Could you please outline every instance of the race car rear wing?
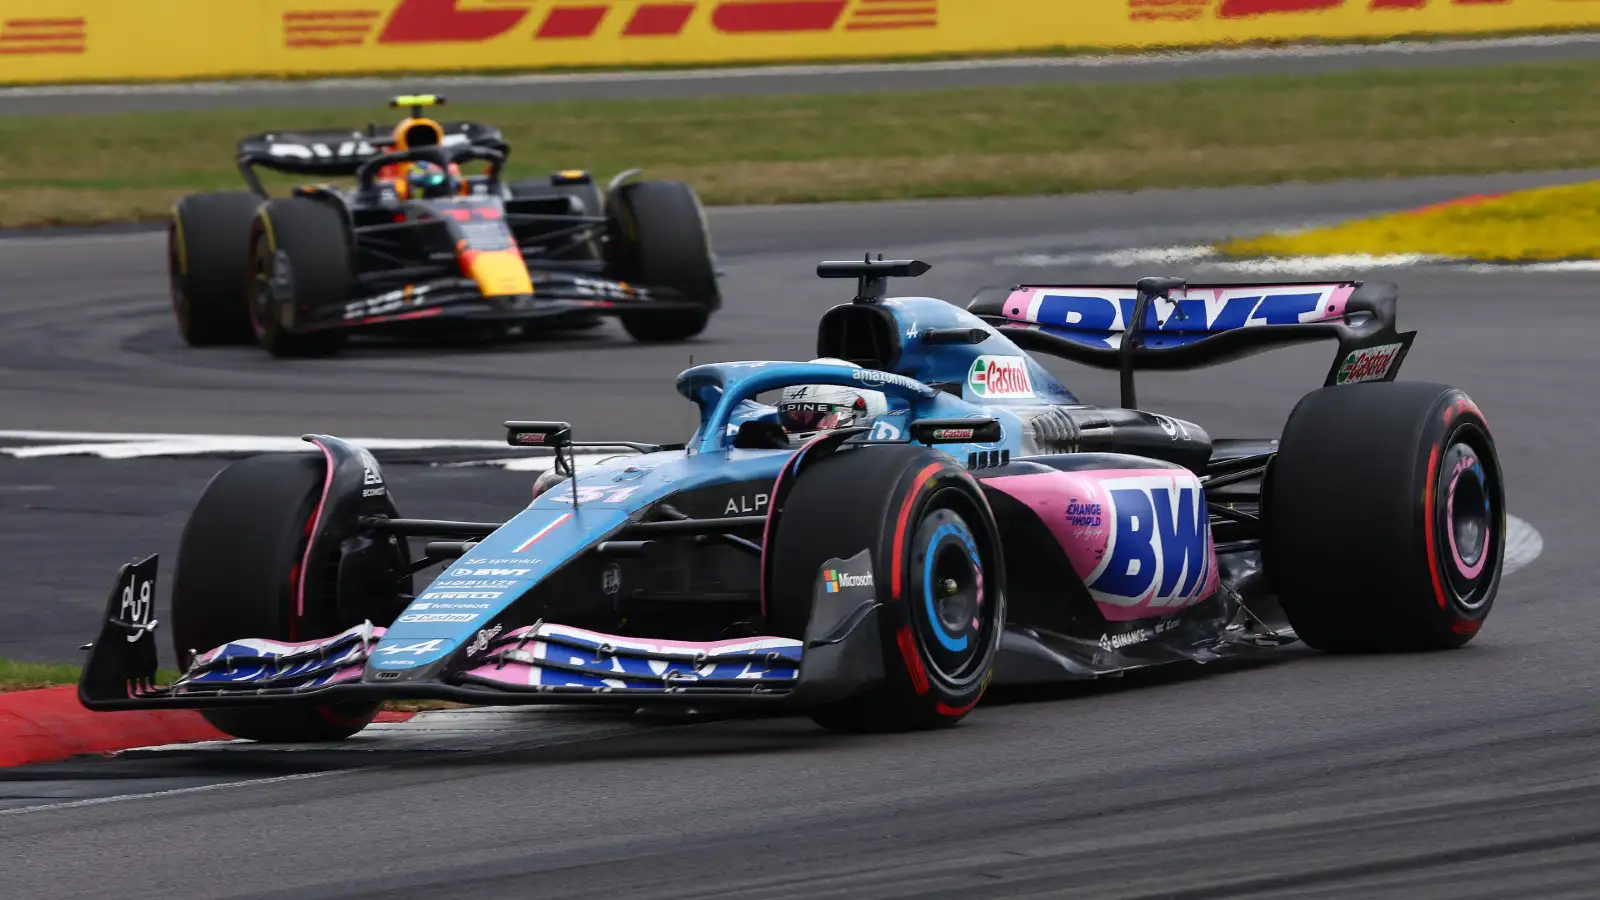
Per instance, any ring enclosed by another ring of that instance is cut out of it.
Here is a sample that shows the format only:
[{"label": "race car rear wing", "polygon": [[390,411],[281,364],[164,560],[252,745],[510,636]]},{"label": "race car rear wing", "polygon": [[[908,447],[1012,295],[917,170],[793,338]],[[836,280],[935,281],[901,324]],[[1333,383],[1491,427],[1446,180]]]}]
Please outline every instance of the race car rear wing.
[{"label": "race car rear wing", "polygon": [[1149,277],[1131,287],[1109,285],[1077,286],[1018,285],[1009,289],[980,291],[966,307],[1022,348],[1121,373],[1122,406],[1137,407],[1133,375],[1136,370],[1188,370],[1220,364],[1271,349],[1336,338],[1340,348],[1324,385],[1393,380],[1416,334],[1396,331],[1397,285],[1387,282],[1333,282],[1189,285],[1181,278]]},{"label": "race car rear wing", "polygon": [[[365,131],[331,129],[325,130],[271,132],[248,136],[237,144],[237,160],[241,173],[252,190],[259,195],[267,195],[254,171],[256,167],[287,174],[311,177],[353,177],[362,165],[394,149],[393,136],[370,124]],[[493,126],[472,122],[450,122],[443,125],[445,147],[481,147],[506,156],[511,148],[499,130]]]}]

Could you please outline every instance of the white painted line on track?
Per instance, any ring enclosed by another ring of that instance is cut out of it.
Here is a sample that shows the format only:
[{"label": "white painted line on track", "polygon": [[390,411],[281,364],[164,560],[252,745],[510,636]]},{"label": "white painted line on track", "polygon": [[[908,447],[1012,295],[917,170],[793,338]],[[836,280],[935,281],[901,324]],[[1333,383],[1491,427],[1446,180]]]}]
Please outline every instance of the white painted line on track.
[{"label": "white painted line on track", "polygon": [[1341,255],[1268,258],[1207,262],[1206,267],[1247,274],[1294,275],[1311,274],[1333,270],[1399,268],[1450,262],[1450,258],[1420,254],[1373,255],[1368,254],[1347,254]]},{"label": "white painted line on track", "polygon": [[[0,448],[0,452],[22,457],[89,453],[123,455],[154,455],[166,453],[193,453],[227,451],[261,452],[314,451],[315,446],[297,437],[284,436],[153,433],[116,433],[30,430],[0,430],[0,441],[11,440],[46,443],[47,447],[22,447]],[[504,441],[480,439],[433,439],[345,438],[370,449],[500,448],[511,449]]]},{"label": "white painted line on track", "polygon": [[1197,270],[1268,276],[1300,276],[1343,270],[1360,270],[1438,266],[1479,274],[1531,274],[1600,271],[1600,260],[1574,260],[1534,263],[1510,262],[1490,263],[1434,254],[1365,254],[1248,258],[1228,258],[1211,247],[1202,245],[1071,252],[1053,254],[1037,253],[1000,257],[993,260],[994,265],[1039,268],[1093,266],[1121,268],[1170,265]]},{"label": "white painted line on track", "polygon": [[1306,274],[1338,269],[1391,268],[1457,262],[1449,257],[1420,254],[1357,254],[1314,256],[1252,258],[1233,259],[1224,256],[1210,246],[1187,246],[1146,248],[1054,254],[1027,254],[996,258],[993,263],[1002,266],[1050,267],[1087,266],[1131,267],[1145,265],[1184,265],[1194,268],[1254,274]]},{"label": "white painted line on track", "polygon": [[[292,452],[315,452],[317,447],[296,437],[251,435],[207,435],[10,430],[0,431],[0,441],[27,441],[26,445],[0,446],[0,455],[21,459],[76,456],[90,456],[110,460],[211,455]],[[344,438],[354,444],[373,451],[396,450],[479,450],[514,451],[504,441],[453,439]],[[542,471],[550,467],[551,455],[545,451],[535,451],[522,455],[440,464],[446,466],[493,466],[515,471]],[[602,461],[632,454],[624,449],[575,453],[578,465],[592,465]]]},{"label": "white painted line on track", "polygon": [[1528,522],[1515,516],[1507,515],[1507,536],[1503,562],[1503,575],[1509,575],[1533,563],[1541,554],[1544,548],[1543,536]]},{"label": "white painted line on track", "polygon": [[[347,741],[298,745],[259,744],[249,741],[216,741],[132,749],[123,753],[154,751],[207,751],[280,753],[292,750],[351,751],[351,765],[328,770],[155,791],[50,803],[0,810],[0,817],[64,810],[135,800],[147,800],[236,788],[243,788],[393,768],[403,763],[361,764],[361,751],[447,752],[455,759],[617,738],[633,733],[692,727],[700,722],[679,722],[646,726],[626,721],[586,721],[579,719],[542,726],[536,720],[569,711],[551,707],[483,707],[422,712],[406,723],[377,723]],[[369,735],[379,740],[362,740]]]},{"label": "white painted line on track", "polygon": [[1490,263],[1474,264],[1463,266],[1466,271],[1483,274],[1593,272],[1600,271],[1600,260],[1570,260],[1566,261],[1526,263]]},{"label": "white painted line on track", "polygon": [[1127,267],[1141,265],[1185,264],[1205,261],[1216,257],[1216,251],[1211,246],[1197,246],[1154,248],[1138,248],[1104,251],[1089,251],[1054,254],[1025,254],[994,259],[994,264],[1000,266],[1050,267],[1084,265],[1097,265],[1117,267]]},{"label": "white painted line on track", "polygon": [[63,810],[134,800],[150,799],[244,787],[304,780],[349,773],[360,770],[352,768],[269,777],[245,781],[211,784],[142,793],[83,799],[0,810],[0,817],[13,816],[29,813]]},{"label": "white painted line on track", "polygon": [[1308,59],[1359,56],[1392,56],[1599,44],[1600,33],[1577,33],[1431,42],[1398,41],[1379,44],[1295,45],[1273,48],[1249,48],[1122,54],[972,59],[897,63],[858,63],[758,66],[729,68],[462,76],[416,76],[402,79],[367,77],[322,79],[298,81],[259,79],[161,84],[103,84],[27,86],[0,89],[0,99],[35,97],[214,94],[242,94],[281,91],[322,91],[377,88],[422,82],[439,87],[468,86],[528,86],[579,83],[664,82],[889,73],[920,73],[979,70],[1186,66],[1198,63],[1287,58]]}]

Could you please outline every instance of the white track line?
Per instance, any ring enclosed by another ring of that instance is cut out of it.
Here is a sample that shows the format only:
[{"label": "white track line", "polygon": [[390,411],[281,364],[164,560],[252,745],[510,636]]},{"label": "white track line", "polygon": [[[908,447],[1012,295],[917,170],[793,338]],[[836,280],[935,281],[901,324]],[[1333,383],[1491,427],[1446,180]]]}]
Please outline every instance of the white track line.
[{"label": "white track line", "polygon": [[49,811],[64,810],[126,801],[158,798],[235,788],[311,779],[349,773],[360,770],[352,768],[269,777],[252,780],[203,785],[152,792],[93,798],[0,810],[0,817]]},{"label": "white track line", "polygon": [[[30,442],[21,446],[0,446],[0,455],[21,459],[73,456],[92,456],[104,459],[127,459],[228,454],[244,454],[316,451],[316,446],[294,437],[251,435],[211,435],[13,430],[0,430],[0,442],[8,440]],[[454,439],[345,438],[352,443],[370,450],[483,450],[514,451],[503,441]],[[524,455],[442,464],[448,466],[496,466],[510,470],[539,471],[549,467],[551,453],[534,450]],[[633,454],[625,450],[576,452],[579,465],[592,465],[604,460]]]},{"label": "white track line", "polygon": [[1251,258],[1237,259],[1226,257],[1209,246],[1179,246],[1049,254],[1039,253],[999,257],[992,261],[997,266],[1044,268],[1096,266],[1127,268],[1143,266],[1181,266],[1196,270],[1267,276],[1310,275],[1332,271],[1401,268],[1430,265],[1453,267],[1461,271],[1484,274],[1534,274],[1600,271],[1600,260],[1574,260],[1533,263],[1510,262],[1490,263],[1433,254],[1357,254]]},{"label": "white track line", "polygon": [[1391,268],[1401,268],[1450,262],[1450,258],[1421,254],[1374,255],[1370,254],[1345,254],[1341,255],[1267,258],[1227,261],[1215,261],[1204,263],[1206,267],[1247,274],[1292,274],[1311,274],[1333,270]]},{"label": "white track line", "polygon": [[1507,536],[1503,564],[1503,574],[1508,575],[1531,564],[1540,556],[1544,548],[1543,536],[1528,522],[1517,517],[1507,515]]},{"label": "white track line", "polygon": [[1409,267],[1419,265],[1456,262],[1450,257],[1416,254],[1393,254],[1383,255],[1359,254],[1232,259],[1223,255],[1209,245],[1143,248],[1056,254],[1027,254],[997,258],[994,263],[1000,266],[1049,267],[1089,266],[1129,267],[1147,265],[1185,265],[1193,268],[1264,274],[1295,274],[1321,272],[1332,269]]},{"label": "white track line", "polygon": [[1580,33],[1430,42],[1400,41],[1379,44],[1295,45],[1278,48],[1232,49],[1047,57],[1017,57],[898,63],[858,63],[762,66],[661,71],[625,71],[530,74],[494,76],[420,75],[401,79],[366,77],[294,81],[263,79],[156,84],[103,84],[27,86],[0,89],[0,100],[23,97],[218,94],[363,89],[425,82],[431,86],[511,86],[579,83],[658,82],[891,73],[917,73],[1001,69],[1089,69],[1122,66],[1179,66],[1199,63],[1284,58],[1316,58],[1432,54],[1499,49],[1550,47],[1600,43],[1600,34]]},{"label": "white track line", "polygon": [[[0,454],[22,459],[46,457],[89,455],[105,459],[123,459],[165,456],[183,456],[230,453],[311,452],[316,450],[315,446],[296,437],[283,436],[78,432],[62,431],[0,430],[0,441],[21,441],[29,443],[19,446],[0,446]],[[504,441],[454,439],[347,438],[353,443],[371,450],[491,449],[513,451]],[[511,457],[519,462],[541,459],[549,454],[536,455]]]},{"label": "white track line", "polygon": [[1569,261],[1526,263],[1490,263],[1474,264],[1462,267],[1467,271],[1486,274],[1593,272],[1600,271],[1600,260],[1567,260]]},{"label": "white track line", "polygon": [[[635,732],[690,728],[700,722],[657,724],[645,729],[630,723],[572,721],[571,726],[556,725],[560,733],[543,738],[530,728],[537,707],[482,707],[470,709],[436,711],[419,714],[407,723],[370,726],[363,734],[387,729],[391,738],[401,734],[414,739],[410,748],[418,753],[437,752],[441,747],[422,742],[451,736],[472,749],[451,754],[452,758],[479,757],[497,753],[618,738]],[[132,794],[74,800],[0,810],[0,817],[64,810],[135,800],[147,800],[227,789],[267,785],[397,767],[400,763],[359,764],[359,756],[352,755],[352,765],[337,769]],[[253,741],[215,741],[137,750],[223,750],[250,751]],[[304,745],[303,749],[396,749],[400,747],[359,748],[351,746],[359,737],[349,743]],[[287,747],[266,744],[259,752],[282,753]],[[503,738],[486,747],[484,742],[498,736]],[[410,727],[422,719],[421,727]]]}]

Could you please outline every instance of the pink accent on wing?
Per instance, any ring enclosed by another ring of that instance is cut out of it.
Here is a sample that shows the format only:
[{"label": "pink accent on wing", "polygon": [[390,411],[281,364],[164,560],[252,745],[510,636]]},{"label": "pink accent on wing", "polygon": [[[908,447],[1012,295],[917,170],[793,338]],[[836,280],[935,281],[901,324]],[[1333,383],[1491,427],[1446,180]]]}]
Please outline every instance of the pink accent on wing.
[{"label": "pink accent on wing", "polygon": [[679,641],[656,639],[645,640],[619,636],[568,626],[547,623],[540,626],[537,634],[533,634],[533,625],[516,629],[500,637],[495,643],[501,645],[527,636],[530,640],[546,636],[571,638],[598,643],[605,643],[617,648],[659,653],[674,652],[687,654],[720,652],[725,653],[746,651],[751,652],[795,647],[800,643],[792,639],[762,636],[707,642]]},{"label": "pink accent on wing", "polygon": [[[984,484],[1009,495],[1030,508],[1061,545],[1076,574],[1086,586],[1099,579],[1112,551],[1116,522],[1116,510],[1110,494],[1111,483],[1126,479],[1170,481],[1175,487],[1200,489],[1198,479],[1186,469],[1163,469],[1091,470],[1075,472],[1053,472],[985,478]],[[1155,580],[1142,597],[1120,597],[1089,589],[1104,618],[1117,622],[1171,615],[1210,597],[1221,587],[1215,560],[1214,542],[1207,525],[1205,554],[1206,574],[1188,595],[1154,605],[1160,582]]]},{"label": "pink accent on wing", "polygon": [[[196,656],[193,664],[202,665],[209,663],[218,657],[223,649],[229,646],[234,646],[250,648],[258,653],[277,655],[281,656],[334,644],[351,636],[360,634],[368,626],[364,623],[346,630],[332,637],[296,642],[289,642],[255,638],[246,638],[230,641]],[[369,642],[375,642],[382,638],[386,631],[385,627],[372,627]]]},{"label": "pink accent on wing", "polygon": [[1349,298],[1354,293],[1355,287],[1347,285],[1335,289],[1323,308],[1323,314],[1319,317],[1315,317],[1313,321],[1325,321],[1340,318],[1345,314]]},{"label": "pink accent on wing", "polygon": [[296,606],[295,615],[289,626],[291,638],[295,635],[295,624],[304,617],[305,595],[305,584],[309,567],[309,555],[320,524],[320,520],[330,491],[335,469],[334,457],[330,450],[320,441],[313,441],[325,457],[326,470],[322,493],[314,510],[306,547],[299,567],[297,583],[295,587]]},{"label": "pink accent on wing", "polygon": [[1483,549],[1476,564],[1470,566],[1466,564],[1457,545],[1453,524],[1454,502],[1457,484],[1461,477],[1477,460],[1471,457],[1464,457],[1457,461],[1448,490],[1446,514],[1446,532],[1453,559],[1458,571],[1468,578],[1476,578],[1481,574],[1488,559],[1490,543],[1492,536],[1492,523],[1486,522]]},{"label": "pink accent on wing", "polygon": [[491,662],[465,671],[461,674],[467,676],[474,676],[494,682],[521,687],[534,685],[538,667],[520,663],[509,663],[503,666]]},{"label": "pink accent on wing", "polygon": [[561,516],[552,521],[522,544],[513,550],[513,554],[520,554],[528,550],[534,544],[571,517],[571,513],[563,513]]}]

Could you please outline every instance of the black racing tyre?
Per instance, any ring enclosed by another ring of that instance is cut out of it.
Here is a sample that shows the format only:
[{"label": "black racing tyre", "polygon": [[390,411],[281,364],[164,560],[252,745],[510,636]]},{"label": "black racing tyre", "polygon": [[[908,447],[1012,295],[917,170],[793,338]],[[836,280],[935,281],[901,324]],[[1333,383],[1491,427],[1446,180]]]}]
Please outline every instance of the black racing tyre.
[{"label": "black racing tyre", "polygon": [[609,223],[608,260],[612,277],[647,287],[666,287],[678,291],[698,308],[657,312],[643,311],[623,313],[620,320],[627,333],[640,342],[671,342],[689,339],[703,332],[713,311],[721,306],[706,221],[699,199],[689,185],[676,181],[645,181],[622,184],[612,192],[608,206]]},{"label": "black racing tyre", "polygon": [[[307,573],[303,611],[298,608],[296,588],[311,522],[321,497],[326,464],[321,455],[294,453],[253,457],[228,466],[207,485],[182,534],[172,592],[173,637],[180,670],[187,667],[194,656],[233,640],[252,638],[300,642],[334,635],[360,622],[341,621],[336,611],[332,579],[325,573]],[[336,741],[358,732],[373,720],[381,705],[372,701],[347,703],[201,710],[202,715],[221,731],[239,738],[267,742]]]},{"label": "black racing tyre", "polygon": [[248,287],[250,322],[259,344],[273,356],[281,358],[325,356],[335,353],[345,344],[346,335],[342,330],[294,331],[299,319],[310,311],[342,307],[350,298],[354,283],[353,257],[347,223],[338,209],[327,202],[300,197],[274,199],[260,208],[250,230],[250,279]]},{"label": "black racing tyre", "polygon": [[880,603],[879,624],[885,681],[871,692],[812,710],[813,719],[831,731],[858,732],[922,729],[955,725],[979,702],[989,682],[1004,626],[1004,565],[993,516],[975,480],[949,457],[924,446],[889,444],[842,451],[806,466],[784,498],[774,526],[767,628],[776,635],[803,639],[820,568],[831,559],[846,560],[870,548],[874,590]]},{"label": "black racing tyre", "polygon": [[1263,489],[1264,565],[1292,627],[1309,646],[1328,652],[1419,651],[1462,647],[1479,631],[1492,607],[1500,580],[1506,537],[1506,510],[1501,466],[1485,418],[1464,392],[1439,384],[1399,382],[1335,386],[1308,393],[1291,412]]},{"label": "black racing tyre", "polygon": [[174,205],[168,227],[168,264],[171,301],[181,337],[191,346],[199,347],[250,344],[252,340],[247,301],[251,224],[262,199],[250,192],[222,192],[184,196]]},{"label": "black racing tyre", "polygon": [[[555,184],[552,176],[544,179],[526,179],[512,182],[507,185],[513,199],[534,198],[556,196],[572,197],[578,200],[578,214],[586,216],[599,217],[605,214],[603,195],[599,187],[590,182]],[[599,239],[592,239],[581,243],[561,253],[555,254],[550,258],[562,261],[598,261],[604,257]],[[598,317],[585,321],[584,326],[600,323]],[[568,227],[563,224],[549,227]]]}]

